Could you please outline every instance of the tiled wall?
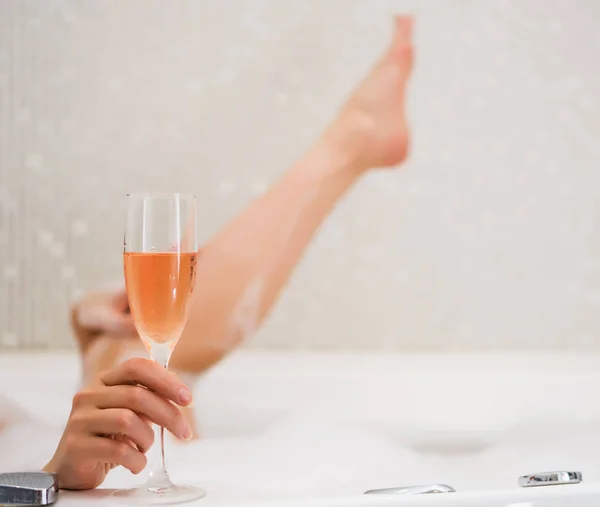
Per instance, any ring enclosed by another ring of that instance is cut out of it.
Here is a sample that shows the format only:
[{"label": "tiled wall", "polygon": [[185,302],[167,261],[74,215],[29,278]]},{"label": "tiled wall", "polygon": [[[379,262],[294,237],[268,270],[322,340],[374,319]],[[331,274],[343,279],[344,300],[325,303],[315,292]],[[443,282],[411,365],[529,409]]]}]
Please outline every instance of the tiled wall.
[{"label": "tiled wall", "polygon": [[121,276],[122,195],[129,190],[192,189],[200,197],[201,232],[208,237],[288,167],[318,133],[388,39],[390,12],[406,10],[417,15],[417,66],[411,89],[410,110],[414,132],[412,159],[402,170],[374,175],[363,181],[327,222],[269,322],[253,342],[256,346],[414,349],[600,347],[600,29],[600,2],[589,0],[397,0],[130,0],[118,1],[0,0],[0,344],[5,347],[62,346],[71,343],[66,318],[69,302],[80,293]]}]

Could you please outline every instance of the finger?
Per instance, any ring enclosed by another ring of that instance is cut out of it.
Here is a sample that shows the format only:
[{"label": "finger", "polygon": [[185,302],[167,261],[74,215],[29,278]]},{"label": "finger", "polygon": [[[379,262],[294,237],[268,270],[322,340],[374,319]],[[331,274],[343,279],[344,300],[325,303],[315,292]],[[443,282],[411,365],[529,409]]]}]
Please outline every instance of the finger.
[{"label": "finger", "polygon": [[127,409],[141,415],[154,423],[167,429],[178,438],[186,440],[192,437],[192,431],[180,410],[173,404],[149,390],[139,386],[129,385],[125,386],[116,386],[101,388],[92,392],[94,406],[101,409]]},{"label": "finger", "polygon": [[138,384],[143,386],[159,395],[172,401],[182,406],[189,405],[192,401],[192,395],[190,391],[180,379],[174,374],[168,371],[157,363],[150,360],[139,358],[133,358],[117,366],[108,372],[102,375],[100,379],[105,386],[113,386],[131,384]]},{"label": "finger", "polygon": [[132,411],[127,409],[108,409],[104,410],[96,410],[88,417],[86,430],[95,435],[107,434],[120,436],[120,440],[126,439],[131,441],[141,453],[146,453],[150,448],[154,440],[154,432],[139,415]]},{"label": "finger", "polygon": [[145,469],[147,461],[145,455],[127,443],[121,440],[93,436],[88,439],[81,450],[83,451],[88,459],[91,458],[105,464],[116,464],[125,467],[134,474],[138,474]]},{"label": "finger", "polygon": [[[133,449],[138,449],[137,445],[129,438],[127,436],[121,435],[109,435],[107,436],[114,439],[123,441],[135,448]],[[101,436],[106,436],[108,435],[98,435]],[[142,452],[141,449],[140,452]]]}]

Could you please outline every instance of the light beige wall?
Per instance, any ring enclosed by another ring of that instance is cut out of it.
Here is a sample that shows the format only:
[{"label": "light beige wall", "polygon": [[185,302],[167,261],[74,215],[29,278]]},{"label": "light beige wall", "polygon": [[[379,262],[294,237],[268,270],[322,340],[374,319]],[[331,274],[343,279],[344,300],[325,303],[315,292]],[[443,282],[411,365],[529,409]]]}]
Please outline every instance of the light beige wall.
[{"label": "light beige wall", "polygon": [[132,0],[116,1],[0,0],[0,342],[3,346],[64,345],[70,342],[65,316],[70,299],[121,275],[122,195],[129,190],[193,190],[200,198],[202,235],[209,236],[288,167],[318,133],[346,93],[378,53],[389,36],[389,14],[395,10],[414,12],[417,17],[417,59],[410,106],[414,129],[413,159],[402,171],[370,176],[339,208],[321,232],[268,325],[253,343],[262,346],[304,347],[447,348],[600,346],[600,30],[600,1],[379,0]]}]

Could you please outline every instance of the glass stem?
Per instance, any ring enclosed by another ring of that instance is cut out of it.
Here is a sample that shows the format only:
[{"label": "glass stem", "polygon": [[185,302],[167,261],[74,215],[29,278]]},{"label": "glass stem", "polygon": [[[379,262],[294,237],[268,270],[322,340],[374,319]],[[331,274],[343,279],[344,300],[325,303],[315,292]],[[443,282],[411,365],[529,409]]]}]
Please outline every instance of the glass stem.
[{"label": "glass stem", "polygon": [[[152,452],[151,469],[147,484],[147,488],[154,491],[170,487],[173,485],[170,479],[166,468],[164,448],[164,428],[155,424],[153,425],[155,436],[154,443],[152,447]],[[151,359],[158,363],[167,369],[172,350],[169,344],[163,344],[153,343],[149,350]]]}]

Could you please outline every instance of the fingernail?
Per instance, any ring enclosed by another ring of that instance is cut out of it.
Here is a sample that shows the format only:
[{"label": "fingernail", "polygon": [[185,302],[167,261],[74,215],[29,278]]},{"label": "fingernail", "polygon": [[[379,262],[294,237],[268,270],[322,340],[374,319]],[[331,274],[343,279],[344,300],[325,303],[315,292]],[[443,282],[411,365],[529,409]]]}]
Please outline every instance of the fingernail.
[{"label": "fingernail", "polygon": [[186,388],[181,388],[178,393],[179,399],[182,404],[187,405],[192,402],[192,395],[190,391]]},{"label": "fingernail", "polygon": [[193,436],[193,432],[189,425],[186,422],[185,430],[184,428],[183,434],[183,438],[186,442],[187,441],[191,440]]}]

